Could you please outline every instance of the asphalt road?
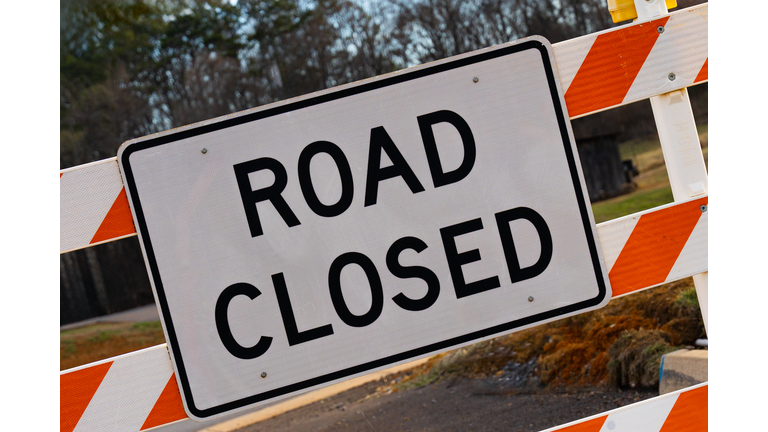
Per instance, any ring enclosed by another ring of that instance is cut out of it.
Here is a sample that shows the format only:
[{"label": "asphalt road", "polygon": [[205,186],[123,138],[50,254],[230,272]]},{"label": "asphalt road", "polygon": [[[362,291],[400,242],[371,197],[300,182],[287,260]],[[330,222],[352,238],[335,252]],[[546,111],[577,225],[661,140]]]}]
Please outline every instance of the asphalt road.
[{"label": "asphalt road", "polygon": [[[460,379],[387,395],[377,394],[374,389],[382,384],[375,377],[367,382],[353,382],[341,383],[346,387],[305,398],[309,403],[292,401],[288,411],[276,417],[248,425],[241,422],[243,432],[310,430],[332,431],[341,428],[348,430],[411,430],[416,431],[475,430],[534,431],[541,430],[658,395],[658,392],[581,389],[574,391],[536,394],[516,394],[491,381]],[[207,432],[231,431],[232,427],[223,423],[275,406],[284,401],[277,401],[260,407],[242,411],[204,422],[198,422],[188,419],[154,429],[163,432],[195,432],[210,428]],[[159,319],[154,305],[66,326],[70,328],[97,322],[150,321]],[[275,412],[287,411],[282,407],[274,407]]]},{"label": "asphalt road", "polygon": [[226,421],[264,409],[279,402],[274,402],[257,408],[231,414],[214,420],[203,422],[197,422],[190,419],[183,420],[179,422],[160,427],[154,430],[161,432],[196,432],[206,428],[220,424]]},{"label": "asphalt road", "polygon": [[[214,428],[216,432],[233,430],[232,424],[224,424],[229,421],[241,417],[248,416],[254,413],[273,407],[270,415],[305,405],[350,389],[372,380],[377,380],[382,376],[395,371],[412,367],[425,360],[419,360],[361,377],[353,379],[289,399],[272,402],[256,408],[248,409],[204,422],[197,422],[190,419],[186,419],[179,422],[160,427],[154,430],[165,432],[195,432],[216,426],[221,425],[221,428]],[[156,306],[152,304],[147,306],[61,326],[61,330],[76,328],[100,322],[132,322],[155,321],[159,320],[159,315]],[[245,425],[252,420],[252,415],[250,420],[245,420],[239,423]]]},{"label": "asphalt road", "polygon": [[531,432],[544,430],[656,396],[658,392],[654,390],[630,390],[587,388],[548,391],[544,390],[523,392],[510,388],[500,381],[458,378],[390,394],[375,391],[382,383],[373,381],[267,420],[244,427],[237,432],[350,431],[368,432],[373,431],[482,431]]}]

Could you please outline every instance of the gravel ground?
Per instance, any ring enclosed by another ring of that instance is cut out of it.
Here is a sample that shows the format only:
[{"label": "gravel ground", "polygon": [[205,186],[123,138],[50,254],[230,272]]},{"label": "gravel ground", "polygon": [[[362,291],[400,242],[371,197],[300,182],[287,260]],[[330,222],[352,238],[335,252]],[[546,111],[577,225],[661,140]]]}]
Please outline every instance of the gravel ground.
[{"label": "gravel ground", "polygon": [[375,381],[242,429],[237,432],[324,431],[346,430],[353,431],[511,431],[539,431],[659,395],[656,390],[578,389],[548,391],[522,389],[502,380],[456,378],[420,387],[388,394],[375,390],[385,384],[381,381]]}]

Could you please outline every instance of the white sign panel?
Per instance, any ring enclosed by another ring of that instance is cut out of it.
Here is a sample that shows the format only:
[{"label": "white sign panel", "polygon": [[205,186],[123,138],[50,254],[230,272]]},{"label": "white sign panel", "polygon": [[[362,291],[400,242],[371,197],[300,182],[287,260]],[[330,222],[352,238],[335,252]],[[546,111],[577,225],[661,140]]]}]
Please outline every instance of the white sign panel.
[{"label": "white sign panel", "polygon": [[551,47],[544,38],[534,37],[330,90],[126,143],[118,155],[186,409],[191,418],[202,419],[316,388],[424,356],[602,306],[611,298],[561,90],[553,68]]}]

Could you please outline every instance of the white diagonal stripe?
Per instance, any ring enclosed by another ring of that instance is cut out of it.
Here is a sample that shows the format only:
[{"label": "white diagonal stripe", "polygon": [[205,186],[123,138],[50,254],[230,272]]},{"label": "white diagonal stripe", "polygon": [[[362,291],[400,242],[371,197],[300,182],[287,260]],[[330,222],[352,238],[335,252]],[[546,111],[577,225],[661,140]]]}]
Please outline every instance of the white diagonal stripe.
[{"label": "white diagonal stripe", "polygon": [[[706,4],[701,7],[691,8],[671,15],[665,26],[664,32],[659,37],[625,97],[624,103],[628,103],[655,95],[669,92],[692,84],[708,57],[708,39],[707,35],[708,9]],[[668,79],[670,72],[675,74],[675,80]]]},{"label": "white diagonal stripe", "polygon": [[599,432],[659,432],[678,398],[679,394],[671,394],[648,400],[642,403],[634,404],[627,407],[629,409],[619,410],[610,413]]},{"label": "white diagonal stripe", "polygon": [[562,89],[564,95],[568,89],[595,41],[597,38],[597,33],[584,36],[552,45],[555,59],[555,66],[559,75]]},{"label": "white diagonal stripe", "polygon": [[135,432],[139,431],[161,394],[173,372],[166,345],[162,344],[154,347],[138,351],[116,358],[114,362],[82,416],[74,432],[101,432],[105,431],[118,432]]},{"label": "white diagonal stripe", "polygon": [[541,432],[553,432],[562,430],[572,426],[607,416],[599,432],[659,432],[666,421],[679,396],[684,393],[708,386],[708,383],[702,383],[690,387],[642,401],[634,404],[628,405],[606,412],[598,414],[545,430]]},{"label": "white diagonal stripe", "polygon": [[607,271],[610,272],[640,218],[640,213],[617,219],[597,225],[597,232],[600,244],[603,254]]},{"label": "white diagonal stripe", "polygon": [[101,161],[79,166],[75,168],[62,171],[60,182],[60,253],[81,248],[88,245],[123,188],[123,184],[116,158],[112,158]]},{"label": "white diagonal stripe", "polygon": [[666,280],[670,282],[704,272],[708,270],[708,212],[704,212],[692,232],[670,272]]}]

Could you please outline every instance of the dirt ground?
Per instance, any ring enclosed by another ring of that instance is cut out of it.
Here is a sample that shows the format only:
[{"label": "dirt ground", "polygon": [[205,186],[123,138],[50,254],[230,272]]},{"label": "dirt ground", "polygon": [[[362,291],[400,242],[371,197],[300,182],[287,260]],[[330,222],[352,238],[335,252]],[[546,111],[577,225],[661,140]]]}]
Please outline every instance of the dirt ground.
[{"label": "dirt ground", "polygon": [[421,387],[389,393],[378,390],[387,385],[382,381],[375,381],[239,430],[237,432],[329,431],[343,430],[348,431],[505,431],[510,432],[539,431],[656,396],[658,392],[654,390],[629,390],[584,388],[567,390],[563,389],[544,392],[516,389],[497,379],[454,378]]}]

